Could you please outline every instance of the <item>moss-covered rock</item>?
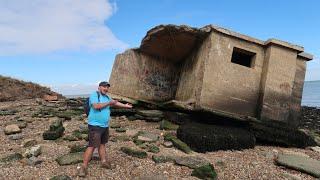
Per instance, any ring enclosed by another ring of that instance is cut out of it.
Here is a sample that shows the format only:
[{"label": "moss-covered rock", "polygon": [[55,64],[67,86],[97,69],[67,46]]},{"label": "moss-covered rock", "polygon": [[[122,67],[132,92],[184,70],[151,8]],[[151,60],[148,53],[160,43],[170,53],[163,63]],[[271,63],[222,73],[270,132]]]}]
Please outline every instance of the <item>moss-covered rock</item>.
[{"label": "moss-covered rock", "polygon": [[71,134],[67,135],[66,134],[63,138],[64,140],[71,141],[78,141],[79,139],[75,136]]},{"label": "moss-covered rock", "polygon": [[139,146],[144,143],[146,142],[150,143],[155,142],[159,140],[159,136],[155,134],[145,131],[138,131],[140,132],[136,133],[134,137],[132,138],[134,143],[138,146]]},{"label": "moss-covered rock", "polygon": [[219,150],[225,150],[232,149],[237,150],[249,148],[253,148],[255,145],[255,139],[254,135],[247,130],[235,127],[225,126],[221,126],[208,124],[194,123],[190,123],[181,125],[177,131],[177,135],[182,141],[186,143],[194,150],[198,152],[214,151]]},{"label": "moss-covered rock", "polygon": [[157,146],[153,144],[150,144],[148,147],[148,152],[155,153],[159,153],[160,152],[160,148]]},{"label": "moss-covered rock", "polygon": [[117,128],[121,128],[121,125],[119,124],[112,124],[111,123],[110,128],[116,129]]},{"label": "moss-covered rock", "polygon": [[56,159],[57,163],[61,166],[66,165],[75,164],[79,163],[83,161],[83,153],[81,152],[77,153],[72,153],[61,156]]},{"label": "moss-covered rock", "polygon": [[171,141],[173,143],[174,147],[175,147],[184,152],[188,154],[192,152],[192,151],[188,145],[179,139],[175,136],[171,134],[165,134],[164,139],[168,141]]},{"label": "moss-covered rock", "polygon": [[169,156],[159,155],[161,156],[154,155],[153,154],[152,159],[155,163],[163,163],[170,162],[174,162],[174,158],[173,158]]},{"label": "moss-covered rock", "polygon": [[126,132],[126,128],[123,128],[119,127],[121,128],[116,128],[116,132],[120,132],[121,133]]},{"label": "moss-covered rock", "polygon": [[58,112],[54,114],[56,115],[54,116],[65,119],[66,120],[71,120],[73,115],[74,114],[72,114],[68,112]]},{"label": "moss-covered rock", "polygon": [[212,180],[218,179],[217,178],[217,173],[215,171],[214,166],[213,168],[212,164],[207,164],[209,165],[205,165],[197,168],[193,170],[192,174],[190,175],[197,177],[201,179]]},{"label": "moss-covered rock", "polygon": [[72,133],[72,135],[76,137],[81,140],[81,139],[88,140],[88,134],[85,132],[78,130],[74,130]]},{"label": "moss-covered rock", "polygon": [[147,157],[147,153],[145,151],[137,150],[133,149],[129,147],[121,147],[121,151],[131,156],[141,158],[145,158]]},{"label": "moss-covered rock", "polygon": [[59,128],[53,131],[51,131],[49,130],[44,132],[43,135],[43,139],[46,140],[55,140],[63,136],[63,135],[65,128],[63,127],[59,127]]},{"label": "moss-covered rock", "polygon": [[160,148],[154,144],[145,143],[139,146],[141,149],[144,149],[149,152],[154,153],[159,153],[160,152]]},{"label": "moss-covered rock", "polygon": [[160,130],[177,130],[179,126],[170,122],[166,120],[162,120],[160,123]]},{"label": "moss-covered rock", "polygon": [[115,141],[130,141],[131,139],[129,136],[125,135],[119,135],[121,136],[116,136],[113,138],[117,140]]},{"label": "moss-covered rock", "polygon": [[65,175],[57,175],[59,176],[55,176],[51,178],[49,179],[51,180],[72,180],[69,176]]},{"label": "moss-covered rock", "polygon": [[15,154],[11,154],[1,159],[0,158],[0,162],[5,162],[3,163],[14,161],[23,159],[23,158],[22,154],[18,153],[13,153]]},{"label": "moss-covered rock", "polygon": [[56,119],[50,126],[49,130],[52,131],[54,131],[60,128],[61,127],[63,127],[63,123],[62,119]]},{"label": "moss-covered rock", "polygon": [[207,160],[201,157],[197,156],[177,156],[179,157],[174,157],[175,161],[175,163],[179,165],[188,167],[193,169],[206,165],[211,163]]},{"label": "moss-covered rock", "polygon": [[4,110],[0,110],[0,116],[3,116],[14,115],[19,111],[16,110],[12,110],[2,109]]},{"label": "moss-covered rock", "polygon": [[78,143],[71,145],[70,148],[70,153],[83,152],[87,149],[87,145]]},{"label": "moss-covered rock", "polygon": [[22,143],[24,144],[23,147],[31,147],[36,145],[37,143],[38,142],[34,139],[27,139]]},{"label": "moss-covered rock", "polygon": [[303,148],[309,146],[314,146],[318,145],[317,140],[312,135],[305,131],[289,127],[285,124],[278,123],[274,122],[268,122],[270,121],[266,122],[256,123],[252,124],[251,128],[254,134],[258,141],[265,143],[265,142],[270,143],[286,146],[293,147],[298,147]]}]

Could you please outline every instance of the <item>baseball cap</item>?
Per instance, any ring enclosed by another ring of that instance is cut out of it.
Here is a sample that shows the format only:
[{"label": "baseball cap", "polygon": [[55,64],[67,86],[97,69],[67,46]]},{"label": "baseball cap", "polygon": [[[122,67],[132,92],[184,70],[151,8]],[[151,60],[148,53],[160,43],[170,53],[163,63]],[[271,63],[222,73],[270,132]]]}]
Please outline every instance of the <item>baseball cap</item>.
[{"label": "baseball cap", "polygon": [[99,83],[99,86],[107,87],[106,86],[110,87],[110,84],[108,82],[104,81],[103,81]]}]

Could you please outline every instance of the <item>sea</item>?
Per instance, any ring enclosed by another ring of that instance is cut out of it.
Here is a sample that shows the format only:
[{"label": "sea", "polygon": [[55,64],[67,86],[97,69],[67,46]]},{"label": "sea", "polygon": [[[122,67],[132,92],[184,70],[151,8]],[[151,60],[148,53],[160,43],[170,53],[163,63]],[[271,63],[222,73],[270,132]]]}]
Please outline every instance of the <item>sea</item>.
[{"label": "sea", "polygon": [[[305,106],[320,107],[320,80],[316,81],[306,81],[304,82],[304,86],[302,100],[302,105]],[[88,94],[84,94],[80,95],[66,95],[67,98],[87,97],[90,95]]]},{"label": "sea", "polygon": [[302,100],[302,105],[307,106],[320,107],[320,80],[316,81],[305,81],[304,86]]}]

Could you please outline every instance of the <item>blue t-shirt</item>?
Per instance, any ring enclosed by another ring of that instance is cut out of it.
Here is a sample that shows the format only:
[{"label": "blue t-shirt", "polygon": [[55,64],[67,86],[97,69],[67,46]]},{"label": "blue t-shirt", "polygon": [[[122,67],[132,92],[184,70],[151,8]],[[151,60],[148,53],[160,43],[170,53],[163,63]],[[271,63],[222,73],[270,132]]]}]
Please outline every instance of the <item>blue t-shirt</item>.
[{"label": "blue t-shirt", "polygon": [[112,100],[109,96],[101,94],[100,91],[100,101],[98,100],[98,96],[97,92],[95,92],[90,95],[89,102],[90,106],[90,110],[88,118],[88,124],[94,126],[104,127],[108,127],[109,126],[110,112],[110,106],[108,106],[99,110],[100,109],[95,109],[93,108],[93,104],[98,103],[106,103],[111,101]]}]

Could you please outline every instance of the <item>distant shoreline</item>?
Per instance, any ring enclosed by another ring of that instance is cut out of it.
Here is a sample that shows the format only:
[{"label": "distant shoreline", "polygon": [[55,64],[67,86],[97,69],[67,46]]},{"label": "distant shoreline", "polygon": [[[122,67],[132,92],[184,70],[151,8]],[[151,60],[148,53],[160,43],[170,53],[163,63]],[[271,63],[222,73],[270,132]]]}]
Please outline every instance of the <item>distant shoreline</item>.
[{"label": "distant shoreline", "polygon": [[65,97],[69,99],[72,98],[85,98],[89,97],[89,94],[82,94],[78,95],[64,95]]}]

